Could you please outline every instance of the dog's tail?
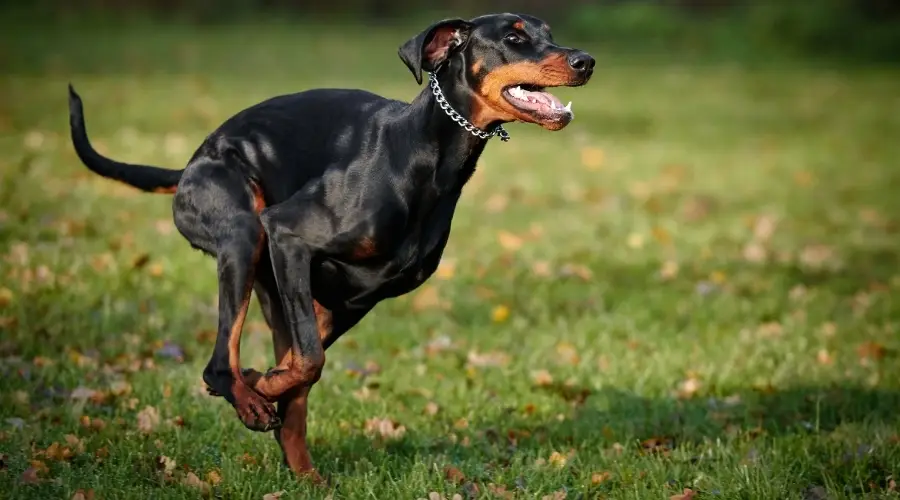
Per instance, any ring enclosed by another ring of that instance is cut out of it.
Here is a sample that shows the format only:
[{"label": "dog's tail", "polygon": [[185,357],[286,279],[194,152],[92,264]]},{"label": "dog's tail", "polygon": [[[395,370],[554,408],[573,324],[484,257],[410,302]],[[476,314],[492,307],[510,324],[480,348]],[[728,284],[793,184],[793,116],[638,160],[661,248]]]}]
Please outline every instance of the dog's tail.
[{"label": "dog's tail", "polygon": [[184,170],[172,170],[149,166],[128,164],[115,161],[99,154],[92,146],[88,138],[84,121],[82,101],[70,83],[69,88],[69,112],[71,136],[75,151],[83,163],[92,171],[104,177],[125,183],[146,192],[165,193],[174,193]]}]

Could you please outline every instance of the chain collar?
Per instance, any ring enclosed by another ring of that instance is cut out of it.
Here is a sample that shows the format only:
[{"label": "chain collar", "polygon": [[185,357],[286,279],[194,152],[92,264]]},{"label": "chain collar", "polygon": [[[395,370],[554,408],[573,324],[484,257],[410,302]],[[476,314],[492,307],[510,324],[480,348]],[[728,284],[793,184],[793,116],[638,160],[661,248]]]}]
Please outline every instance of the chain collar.
[{"label": "chain collar", "polygon": [[509,141],[510,136],[500,124],[491,132],[487,132],[475,126],[452,108],[444,96],[442,91],[438,83],[435,73],[429,73],[430,86],[435,97],[442,110],[454,121],[473,135],[483,139],[488,139],[495,135],[499,136],[501,141],[505,142]]}]

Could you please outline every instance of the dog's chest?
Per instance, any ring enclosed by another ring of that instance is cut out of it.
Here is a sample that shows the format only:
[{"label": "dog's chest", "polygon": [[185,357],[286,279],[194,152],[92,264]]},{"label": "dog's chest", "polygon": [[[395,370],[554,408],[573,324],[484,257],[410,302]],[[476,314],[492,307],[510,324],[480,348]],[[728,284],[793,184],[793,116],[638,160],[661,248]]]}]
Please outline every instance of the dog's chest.
[{"label": "dog's chest", "polygon": [[405,294],[421,286],[437,269],[450,235],[450,223],[455,205],[455,201],[437,207],[425,216],[406,226],[406,230],[401,233],[393,234],[377,231],[378,236],[372,245],[380,251],[372,258],[357,262],[332,260],[324,262],[320,269],[316,295],[326,294],[345,307],[370,307],[385,299]]}]

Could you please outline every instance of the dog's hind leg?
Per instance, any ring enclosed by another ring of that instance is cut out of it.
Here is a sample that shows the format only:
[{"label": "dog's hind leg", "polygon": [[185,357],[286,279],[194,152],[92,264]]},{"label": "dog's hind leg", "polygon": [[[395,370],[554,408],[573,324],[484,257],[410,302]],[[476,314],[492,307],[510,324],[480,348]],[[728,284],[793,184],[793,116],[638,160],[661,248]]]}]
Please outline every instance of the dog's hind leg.
[{"label": "dog's hind leg", "polygon": [[248,310],[257,262],[265,246],[265,234],[257,216],[265,205],[261,190],[244,176],[236,166],[215,160],[201,160],[186,169],[173,201],[173,210],[176,227],[193,246],[215,256],[217,260],[219,295],[218,333],[213,354],[203,373],[203,378],[213,393],[223,396],[233,406],[244,425],[252,430],[267,431],[280,425],[274,407],[253,390],[243,379],[240,364],[240,339],[244,321]]}]

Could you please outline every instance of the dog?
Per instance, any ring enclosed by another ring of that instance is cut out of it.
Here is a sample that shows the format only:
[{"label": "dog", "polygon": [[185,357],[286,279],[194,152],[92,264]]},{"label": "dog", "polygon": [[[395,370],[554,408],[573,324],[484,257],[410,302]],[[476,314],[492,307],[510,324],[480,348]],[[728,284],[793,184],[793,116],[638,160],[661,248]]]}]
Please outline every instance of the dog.
[{"label": "dog", "polygon": [[[85,166],[97,174],[148,192],[173,194],[173,217],[176,228],[191,246],[217,259],[218,331],[214,350],[202,376],[212,395],[225,397],[247,429],[274,432],[286,465],[298,475],[322,480],[312,463],[306,441],[307,400],[311,389],[321,376],[328,347],[355,325],[379,302],[414,291],[435,272],[450,234],[452,220],[460,195],[489,139],[510,140],[503,124],[516,121],[536,124],[552,132],[565,128],[574,117],[572,110],[544,88],[587,84],[596,62],[587,52],[557,45],[546,22],[529,15],[508,13],[438,21],[399,47],[398,54],[420,86],[427,71],[430,83],[409,103],[354,89],[315,89],[270,98],[233,115],[204,140],[182,171],[128,164],[100,156],[89,143],[80,97],[69,84],[70,127],[74,149]],[[273,337],[276,365],[264,373],[241,368],[239,343],[244,322],[254,290]]]}]

